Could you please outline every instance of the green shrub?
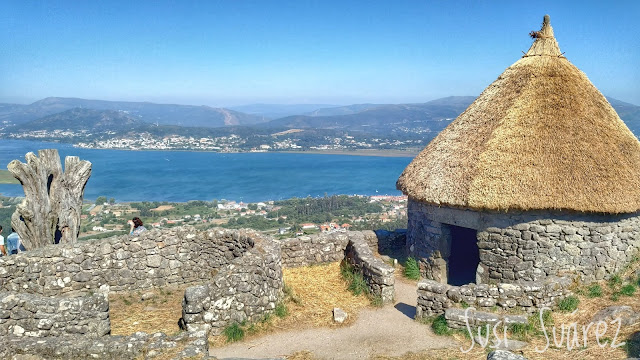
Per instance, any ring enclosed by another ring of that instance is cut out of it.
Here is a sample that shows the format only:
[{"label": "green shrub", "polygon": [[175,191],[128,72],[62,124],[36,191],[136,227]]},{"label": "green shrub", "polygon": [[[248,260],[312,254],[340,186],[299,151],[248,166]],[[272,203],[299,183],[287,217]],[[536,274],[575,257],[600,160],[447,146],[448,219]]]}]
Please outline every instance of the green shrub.
[{"label": "green shrub", "polygon": [[579,303],[579,299],[577,297],[573,296],[568,296],[560,301],[558,304],[558,308],[562,311],[567,312],[571,312],[578,308]]},{"label": "green shrub", "polygon": [[224,330],[224,334],[227,339],[227,342],[234,342],[239,341],[243,339],[245,335],[244,331],[241,326],[237,323],[233,323],[232,325],[227,326]]},{"label": "green shrub", "polygon": [[283,318],[287,316],[288,314],[288,310],[285,304],[283,303],[278,303],[275,308],[275,315],[279,317],[279,318]]},{"label": "green shrub", "polygon": [[350,283],[348,288],[354,295],[367,294],[369,290],[366,282],[361,272],[355,272]]},{"label": "green shrub", "polygon": [[618,292],[611,294],[611,300],[615,302],[617,302],[619,299],[620,294]]},{"label": "green shrub", "polygon": [[341,276],[349,283],[350,283],[354,275],[354,267],[350,264],[346,262],[342,262],[340,266]]},{"label": "green shrub", "polygon": [[415,280],[419,280],[420,278],[420,270],[418,264],[418,263],[414,258],[410,257],[406,260],[405,264],[404,271],[405,278],[406,277],[409,279]]},{"label": "green shrub", "polygon": [[434,319],[431,325],[431,326],[433,330],[436,335],[450,335],[452,332],[450,328],[448,327],[447,322],[444,316],[445,315],[440,315]]},{"label": "green shrub", "polygon": [[613,277],[609,279],[608,284],[608,286],[612,289],[613,289],[621,285],[622,284],[622,280],[620,276],[618,275],[614,275]]},{"label": "green shrub", "polygon": [[345,262],[341,263],[341,272],[342,276],[348,283],[348,288],[353,294],[357,296],[361,294],[368,294],[369,290],[368,286],[361,272],[356,270],[353,266]]},{"label": "green shrub", "polygon": [[587,290],[588,290],[587,296],[591,298],[601,297],[602,295],[602,289],[600,285],[598,284],[594,284],[590,286],[589,286]]},{"label": "green shrub", "polygon": [[620,291],[621,294],[627,296],[633,296],[636,290],[636,286],[632,284],[628,284],[628,285],[623,286]]}]

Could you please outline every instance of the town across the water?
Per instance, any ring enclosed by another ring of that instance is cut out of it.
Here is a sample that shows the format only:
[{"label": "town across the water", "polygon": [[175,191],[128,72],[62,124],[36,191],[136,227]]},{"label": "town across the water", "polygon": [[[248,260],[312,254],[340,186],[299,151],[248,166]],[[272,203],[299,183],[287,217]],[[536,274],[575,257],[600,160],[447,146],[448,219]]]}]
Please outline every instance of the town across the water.
[{"label": "town across the water", "polygon": [[206,229],[215,227],[236,228],[250,228],[279,237],[289,237],[322,232],[332,232],[349,230],[406,228],[407,220],[407,196],[357,196],[336,195],[317,198],[295,198],[286,200],[251,203],[238,202],[230,200],[194,201],[183,203],[157,202],[137,202],[119,203],[101,196],[95,203],[83,205],[80,239],[100,238],[126,233],[128,229],[127,221],[136,216],[141,218],[146,228],[168,228],[181,225],[191,225],[199,229]]}]

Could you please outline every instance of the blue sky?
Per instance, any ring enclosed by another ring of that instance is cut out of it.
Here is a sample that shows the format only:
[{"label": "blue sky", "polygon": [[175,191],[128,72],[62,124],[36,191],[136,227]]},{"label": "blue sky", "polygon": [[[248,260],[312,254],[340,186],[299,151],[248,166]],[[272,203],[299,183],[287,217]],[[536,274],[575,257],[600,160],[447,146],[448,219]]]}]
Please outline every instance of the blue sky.
[{"label": "blue sky", "polygon": [[518,60],[531,44],[528,32],[539,29],[544,14],[549,14],[561,49],[569,60],[588,75],[592,82],[606,95],[640,105],[640,1],[377,1],[265,1],[23,1],[3,0],[0,7],[0,102],[28,103],[49,96],[227,106],[254,103],[322,103],[326,104],[422,102],[450,95],[477,95],[507,67]]}]

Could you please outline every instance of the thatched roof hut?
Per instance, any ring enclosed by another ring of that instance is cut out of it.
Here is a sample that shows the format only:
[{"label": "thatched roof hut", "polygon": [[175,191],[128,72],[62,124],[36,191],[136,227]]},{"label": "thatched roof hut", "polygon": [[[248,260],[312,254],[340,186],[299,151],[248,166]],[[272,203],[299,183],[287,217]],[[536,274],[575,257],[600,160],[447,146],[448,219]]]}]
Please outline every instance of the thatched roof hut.
[{"label": "thatched roof hut", "polygon": [[532,33],[536,40],[527,53],[505,71],[454,121],[433,140],[409,165],[398,179],[397,187],[412,199],[423,203],[482,210],[537,210],[542,209],[605,213],[630,213],[640,210],[640,143],[626,126],[605,98],[583,73],[563,56],[556,41],[547,15],[540,31]]}]

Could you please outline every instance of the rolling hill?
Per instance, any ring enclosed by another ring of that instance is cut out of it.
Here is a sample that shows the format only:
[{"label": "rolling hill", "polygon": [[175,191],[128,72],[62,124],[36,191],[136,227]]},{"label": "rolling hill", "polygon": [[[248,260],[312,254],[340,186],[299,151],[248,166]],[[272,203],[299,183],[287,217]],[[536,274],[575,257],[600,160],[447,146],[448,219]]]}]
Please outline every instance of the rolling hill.
[{"label": "rolling hill", "polygon": [[[418,129],[437,133],[445,127],[467,107],[475,98],[474,97],[450,97],[419,104],[399,104],[379,105],[367,104],[359,105],[363,110],[345,115],[312,116],[308,115],[292,116],[274,120],[260,125],[261,127],[312,128],[330,129],[376,133],[386,133],[390,131],[403,131],[408,132]],[[346,113],[358,110],[358,105],[328,109],[323,109],[315,113]]]},{"label": "rolling hill", "polygon": [[5,121],[15,124],[20,124],[72,109],[79,108],[101,110],[123,111],[145,122],[161,125],[174,125],[190,127],[216,127],[238,125],[251,125],[266,121],[262,116],[251,115],[223,108],[214,108],[207,106],[179,105],[169,104],[158,104],[146,102],[131,102],[96,100],[90,100],[75,98],[50,97],[28,105],[0,104],[0,122]]},{"label": "rolling hill", "polygon": [[54,130],[89,131],[112,131],[117,132],[130,131],[134,129],[148,124],[133,116],[124,111],[102,110],[97,110],[81,108],[75,108],[24,123],[16,126],[16,130],[26,131],[41,130],[49,131]]},{"label": "rolling hill", "polygon": [[330,108],[337,107],[337,105],[319,104],[249,104],[251,105],[246,105],[230,107],[229,109],[253,115],[266,117],[269,121],[270,120],[295,115],[305,114],[311,112],[324,108]]}]

